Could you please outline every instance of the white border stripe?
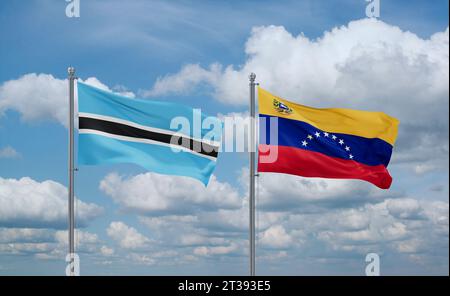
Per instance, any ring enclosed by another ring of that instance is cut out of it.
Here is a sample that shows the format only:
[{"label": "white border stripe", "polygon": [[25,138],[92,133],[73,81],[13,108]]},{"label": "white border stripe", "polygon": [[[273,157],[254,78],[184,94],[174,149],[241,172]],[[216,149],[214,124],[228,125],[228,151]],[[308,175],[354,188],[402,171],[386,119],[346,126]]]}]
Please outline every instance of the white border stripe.
[{"label": "white border stripe", "polygon": [[209,159],[216,162],[216,158],[208,155],[202,154],[184,147],[161,142],[148,139],[130,137],[112,134],[96,130],[88,129],[79,129],[79,134],[93,134],[103,136],[114,139],[131,142],[150,144],[168,147],[170,147],[174,153],[177,153],[177,150],[182,150],[201,157]]},{"label": "white border stripe", "polygon": [[134,122],[114,117],[104,115],[88,113],[83,112],[79,112],[78,115],[79,117],[83,117],[102,120],[107,121],[113,122],[126,125],[144,130],[152,132],[155,132],[173,136],[181,136],[216,147],[218,148],[221,145],[220,142],[207,140],[201,140],[170,130],[161,129],[147,126],[138,124]]}]

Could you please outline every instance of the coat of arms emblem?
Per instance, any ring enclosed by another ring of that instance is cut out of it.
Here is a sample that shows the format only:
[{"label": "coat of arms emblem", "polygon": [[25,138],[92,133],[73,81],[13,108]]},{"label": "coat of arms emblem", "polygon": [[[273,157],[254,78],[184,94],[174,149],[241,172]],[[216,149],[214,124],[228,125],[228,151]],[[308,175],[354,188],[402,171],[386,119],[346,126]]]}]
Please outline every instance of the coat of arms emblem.
[{"label": "coat of arms emblem", "polygon": [[293,111],[290,107],[285,104],[282,103],[276,99],[273,100],[273,105],[275,109],[276,110],[280,113],[288,115],[292,113]]}]

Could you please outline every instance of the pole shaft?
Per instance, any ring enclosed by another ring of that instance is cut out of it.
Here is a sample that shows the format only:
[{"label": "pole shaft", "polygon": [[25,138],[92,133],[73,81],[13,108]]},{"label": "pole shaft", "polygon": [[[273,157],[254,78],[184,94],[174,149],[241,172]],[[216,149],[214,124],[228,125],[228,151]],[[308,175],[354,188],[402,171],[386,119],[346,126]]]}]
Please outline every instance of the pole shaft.
[{"label": "pole shaft", "polygon": [[255,275],[255,215],[255,150],[256,146],[255,139],[255,88],[256,84],[255,83],[256,75],[252,72],[249,77],[250,83],[250,124],[250,165],[250,171],[249,178],[250,176],[249,197],[249,214],[250,222],[249,220],[250,232],[250,275],[253,276]]},{"label": "pole shaft", "polygon": [[74,267],[73,256],[75,252],[75,243],[74,238],[75,224],[74,201],[74,170],[75,172],[74,163],[74,86],[76,77],[75,76],[75,70],[72,66],[68,68],[69,82],[69,147],[68,156],[69,164],[68,162],[69,174],[68,206],[69,228],[68,234],[69,236],[69,249],[71,269],[69,274],[74,275]]}]

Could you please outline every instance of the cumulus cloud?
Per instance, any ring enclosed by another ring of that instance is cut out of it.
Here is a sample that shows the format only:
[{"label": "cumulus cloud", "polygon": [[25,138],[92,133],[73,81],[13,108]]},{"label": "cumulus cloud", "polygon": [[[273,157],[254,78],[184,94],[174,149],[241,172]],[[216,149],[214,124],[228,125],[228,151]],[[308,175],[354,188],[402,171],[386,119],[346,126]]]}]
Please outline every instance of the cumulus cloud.
[{"label": "cumulus cloud", "polygon": [[100,189],[104,192],[125,209],[142,214],[149,214],[188,213],[200,209],[237,208],[242,204],[238,194],[231,185],[219,181],[213,175],[207,188],[195,180],[185,177],[169,177],[157,174],[151,173],[140,174],[129,178],[125,178],[115,173],[106,176],[100,183]]},{"label": "cumulus cloud", "polygon": [[[415,198],[398,196],[394,199],[389,195],[376,196],[370,191],[361,191],[362,202],[343,202],[342,206],[330,206],[322,201],[331,200],[333,204],[337,203],[332,194],[321,194],[325,187],[343,199],[355,189],[350,186],[346,191],[337,186],[319,184],[318,190],[313,187],[301,191],[312,191],[311,196],[304,197],[300,194],[291,197],[301,199],[300,204],[294,204],[289,208],[285,206],[285,200],[279,200],[285,193],[267,191],[265,196],[273,205],[257,212],[258,260],[271,261],[278,259],[293,261],[308,258],[315,258],[315,264],[326,264],[329,258],[340,258],[345,261],[350,260],[363,260],[366,253],[375,252],[381,255],[394,257],[398,260],[405,260],[419,271],[427,265],[416,265],[419,259],[435,266],[435,272],[445,272],[445,264],[435,264],[448,257],[448,202],[421,200]],[[248,250],[248,206],[245,199],[240,209],[219,209],[215,211],[200,211],[185,216],[173,215],[150,217],[140,217],[140,222],[148,227],[162,245],[170,245],[177,248],[179,258],[190,253],[195,257],[220,258],[225,255],[245,255],[244,251]],[[275,211],[277,199],[284,209]],[[308,207],[307,211],[295,208]],[[261,199],[257,205],[261,207]]]},{"label": "cumulus cloud", "polygon": [[[0,177],[0,216],[0,226],[13,227],[54,228],[63,228],[67,226],[67,188],[57,182],[49,180],[41,182],[36,181],[28,177],[17,179],[4,179]],[[93,219],[101,214],[102,208],[95,204],[78,201],[76,215],[77,225],[81,227],[85,226]]]},{"label": "cumulus cloud", "polygon": [[[87,244],[94,244],[99,242],[99,239],[97,234],[79,230],[77,231],[76,232],[76,239],[80,242]],[[58,243],[64,245],[68,245],[68,231],[66,230],[55,231],[55,238]]]},{"label": "cumulus cloud", "polygon": [[291,236],[286,232],[285,228],[281,225],[274,225],[276,226],[272,226],[260,234],[259,241],[263,246],[266,246],[272,248],[285,248],[290,247],[291,244],[293,240]]},{"label": "cumulus cloud", "polygon": [[[204,212],[197,214],[197,219],[195,223],[196,227],[200,227],[209,231],[222,234],[222,233],[237,234],[239,233],[245,236],[248,231],[248,202],[245,201],[242,207],[236,210],[227,210],[223,209],[213,212]],[[267,212],[261,211],[258,207],[258,218],[257,225],[259,229],[265,229],[278,222],[286,215],[281,212]]]},{"label": "cumulus cloud", "polygon": [[152,255],[135,253],[131,253],[126,257],[133,262],[144,265],[153,265],[156,263],[156,259],[151,256]]},{"label": "cumulus cloud", "polygon": [[[100,247],[101,241],[97,234],[91,232],[75,229],[75,248],[77,252],[82,253],[88,253],[103,254],[100,251]],[[64,256],[67,252],[68,248],[68,230],[60,230],[55,232],[54,236],[58,246],[52,253],[57,256],[61,252]]]},{"label": "cumulus cloud", "polygon": [[[436,248],[432,248],[433,244],[443,244],[448,246],[448,240],[442,240],[442,236],[448,238],[448,229],[444,229],[448,219],[448,214],[442,209],[448,209],[448,203],[440,202],[439,205],[434,202],[427,201],[415,202],[411,198],[389,199],[379,203],[366,205],[350,210],[336,210],[321,214],[321,218],[309,215],[293,215],[286,222],[288,229],[297,225],[303,225],[305,231],[312,232],[317,239],[323,242],[332,249],[338,251],[350,251],[358,253],[363,253],[369,250],[375,251],[405,253],[413,253],[413,245],[417,252],[429,252],[429,255],[446,257],[444,249],[438,248],[438,255]],[[348,227],[342,227],[341,222],[347,220],[348,212],[357,212],[362,223],[357,223],[357,227],[353,227],[354,223],[350,223]],[[427,251],[417,246],[428,246]],[[432,213],[439,213],[437,220]],[[429,213],[424,209],[433,208]],[[442,225],[436,221],[443,221]],[[419,215],[416,213],[424,213]]]},{"label": "cumulus cloud", "polygon": [[395,217],[403,219],[419,219],[423,217],[423,210],[418,200],[409,198],[407,199],[389,200],[387,203],[387,208],[390,214]]},{"label": "cumulus cloud", "polygon": [[[264,87],[284,96],[300,99],[305,103],[324,106],[339,101],[347,106],[362,105],[366,108],[373,104],[382,108],[387,95],[402,95],[397,98],[403,103],[412,98],[404,98],[405,91],[417,97],[416,91],[420,89],[420,98],[426,102],[442,98],[434,96],[427,98],[429,94],[445,95],[448,90],[448,31],[437,33],[429,39],[422,39],[412,33],[403,31],[397,27],[372,19],[362,19],[324,33],[321,38],[314,40],[302,35],[294,36],[280,26],[255,27],[244,48],[248,59],[242,67],[228,66],[223,69],[218,64],[214,64],[208,69],[204,69],[197,65],[187,65],[178,73],[160,78],[154,85],[153,91],[160,95],[171,91],[182,92],[189,90],[195,83],[210,83],[215,89],[215,97],[225,103],[247,105],[248,80],[247,76],[251,72],[257,73],[258,79]],[[412,76],[418,84],[412,86],[410,82]],[[368,97],[379,98],[373,102],[368,102]]]},{"label": "cumulus cloud", "polygon": [[112,256],[114,253],[114,249],[103,245],[100,249],[100,253],[105,256]]},{"label": "cumulus cloud", "polygon": [[140,249],[148,245],[150,241],[149,239],[140,233],[134,228],[129,226],[122,222],[117,221],[115,222],[111,222],[107,230],[107,235],[117,242],[121,248],[128,249]]},{"label": "cumulus cloud", "polygon": [[[361,205],[367,203],[374,203],[389,197],[396,197],[398,193],[391,191],[383,191],[379,190],[369,183],[357,180],[342,180],[330,179],[304,178],[296,176],[280,174],[261,174],[258,178],[258,185],[259,197],[258,201],[260,209],[270,211],[278,210],[281,211],[293,211],[314,212],[339,207],[343,208]],[[248,183],[247,172],[243,172],[243,182]]]},{"label": "cumulus cloud", "polygon": [[215,85],[219,83],[219,80],[222,75],[221,65],[217,64],[213,64],[207,69],[202,68],[199,64],[189,64],[182,68],[180,72],[176,75],[168,75],[158,78],[152,90],[143,91],[143,96],[155,96],[164,95],[169,93],[182,94],[192,91],[200,84],[208,84]]},{"label": "cumulus cloud", "polygon": [[31,255],[44,254],[48,254],[54,249],[54,245],[50,243],[10,243],[8,244],[0,244],[0,253],[4,253],[16,255]]},{"label": "cumulus cloud", "polygon": [[[0,84],[0,117],[8,110],[13,110],[19,112],[22,120],[26,122],[48,120],[54,120],[65,126],[68,126],[68,79],[59,79],[50,74],[38,73],[28,73],[16,79],[10,80]],[[114,91],[94,77],[90,77],[83,82],[107,91]],[[134,97],[134,93],[128,91],[123,87],[114,87],[116,93],[131,97]]]},{"label": "cumulus cloud", "polygon": [[53,234],[50,230],[46,229],[19,228],[0,228],[0,243],[27,243],[48,242],[53,241]]},{"label": "cumulus cloud", "polygon": [[8,159],[12,159],[20,157],[20,153],[17,152],[14,148],[10,146],[5,146],[7,147],[0,148],[0,160],[1,158]]},{"label": "cumulus cloud", "polygon": [[427,39],[423,39],[412,33],[374,19],[364,19],[350,22],[347,26],[337,27],[325,33],[319,39],[311,39],[302,34],[294,36],[281,26],[254,27],[245,47],[246,61],[242,66],[213,64],[208,68],[203,68],[198,65],[186,65],[177,73],[164,76],[158,79],[147,95],[180,94],[195,90],[195,85],[207,84],[213,88],[212,95],[218,100],[226,104],[241,106],[248,104],[248,73],[255,72],[262,87],[278,95],[300,103],[317,107],[344,107],[358,109],[383,111],[401,120],[398,140],[392,162],[412,166],[415,173],[420,174],[447,167],[449,150],[448,142],[449,58],[449,29],[436,33]]},{"label": "cumulus cloud", "polygon": [[[434,256],[445,259],[446,240],[442,238],[448,237],[448,203],[443,202],[420,200],[410,197],[405,198],[404,194],[379,190],[366,182],[344,180],[305,179],[300,177],[272,174],[264,174],[259,177],[259,193],[257,201],[257,233],[258,259],[271,262],[275,258],[286,260],[304,260],[305,256],[317,259],[316,264],[324,264],[327,258],[362,258],[369,252],[376,252],[396,257],[400,256],[412,264],[416,264],[416,259],[433,261]],[[148,212],[140,213],[139,222],[149,228],[158,245],[170,246],[177,249],[177,260],[189,255],[193,261],[205,257],[217,260],[224,256],[244,256],[248,249],[248,199],[244,196],[238,208],[198,208],[194,211],[180,213],[171,211],[162,214],[147,216]],[[157,258],[135,254],[132,258],[144,264],[159,264]],[[146,188],[148,182],[129,183],[124,192],[132,191],[140,187]],[[243,169],[241,184],[247,192],[247,174]],[[190,185],[178,182],[179,190],[190,191]],[[111,193],[121,189],[111,189]]]},{"label": "cumulus cloud", "polygon": [[[33,255],[39,259],[56,259],[60,260],[64,259],[68,249],[68,232],[50,229],[15,228],[0,228],[0,253],[14,255]],[[100,250],[99,246],[100,240],[96,234],[76,229],[75,234],[76,241],[75,242],[77,253],[98,253]]]},{"label": "cumulus cloud", "polygon": [[68,94],[68,84],[67,79],[63,80],[54,78],[52,75],[46,74],[29,73],[15,80],[11,80],[3,83],[0,87],[0,116],[6,111],[10,109],[18,111],[21,115],[24,121],[42,120],[48,118],[55,120],[67,126],[68,108],[67,98]]},{"label": "cumulus cloud", "polygon": [[201,256],[227,255],[234,252],[238,250],[238,245],[236,244],[232,244],[227,246],[207,247],[203,246],[202,247],[198,247],[193,250],[193,254]]},{"label": "cumulus cloud", "polygon": [[[187,247],[188,246],[216,246],[220,245],[229,244],[230,242],[229,240],[223,237],[217,237],[212,234],[207,232],[204,230],[196,230],[194,224],[192,228],[185,227],[186,231],[179,235],[179,239],[175,240],[175,243],[179,246]],[[146,221],[147,223],[150,221]]]}]

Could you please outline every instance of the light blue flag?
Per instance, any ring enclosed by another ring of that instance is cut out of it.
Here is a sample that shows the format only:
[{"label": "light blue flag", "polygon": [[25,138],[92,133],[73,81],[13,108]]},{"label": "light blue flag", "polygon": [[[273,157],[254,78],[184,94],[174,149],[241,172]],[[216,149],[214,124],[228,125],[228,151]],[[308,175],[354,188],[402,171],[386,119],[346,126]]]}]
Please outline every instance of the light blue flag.
[{"label": "light blue flag", "polygon": [[134,163],[148,170],[162,174],[186,176],[195,178],[207,185],[211,175],[215,167],[221,140],[222,124],[220,120],[215,117],[208,117],[197,109],[174,103],[130,98],[121,96],[78,82],[78,108],[79,114],[78,164],[91,165],[121,163]]}]

